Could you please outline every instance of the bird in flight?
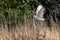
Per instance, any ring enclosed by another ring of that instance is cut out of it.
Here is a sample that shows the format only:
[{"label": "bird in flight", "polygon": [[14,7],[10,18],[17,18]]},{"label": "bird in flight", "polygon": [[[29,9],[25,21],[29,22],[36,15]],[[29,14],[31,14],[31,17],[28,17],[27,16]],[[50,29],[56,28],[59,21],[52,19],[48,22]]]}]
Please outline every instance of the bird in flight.
[{"label": "bird in flight", "polygon": [[41,5],[39,5],[36,10],[36,15],[33,17],[36,18],[37,20],[44,21],[43,15],[44,15],[45,8]]}]

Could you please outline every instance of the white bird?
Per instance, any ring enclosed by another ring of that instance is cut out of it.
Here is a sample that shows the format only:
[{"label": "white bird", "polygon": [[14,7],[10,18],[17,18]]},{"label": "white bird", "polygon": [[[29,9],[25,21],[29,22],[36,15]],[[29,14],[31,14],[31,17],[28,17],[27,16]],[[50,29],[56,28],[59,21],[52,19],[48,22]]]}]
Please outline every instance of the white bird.
[{"label": "white bird", "polygon": [[44,21],[43,15],[45,10],[45,8],[41,5],[40,5],[37,7],[36,14],[34,17],[36,19],[41,20],[39,21]]},{"label": "white bird", "polygon": [[42,5],[39,5],[36,10],[36,14],[33,19],[34,30],[35,28],[36,30],[35,19],[39,20],[41,25],[43,25],[42,21],[46,20],[43,18],[43,17],[45,9]]}]

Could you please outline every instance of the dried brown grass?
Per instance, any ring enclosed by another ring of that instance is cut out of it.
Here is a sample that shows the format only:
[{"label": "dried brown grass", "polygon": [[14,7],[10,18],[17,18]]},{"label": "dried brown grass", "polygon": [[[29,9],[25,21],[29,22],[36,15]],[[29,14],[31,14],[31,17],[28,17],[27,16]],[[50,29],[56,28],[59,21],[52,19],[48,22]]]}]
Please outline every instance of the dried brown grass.
[{"label": "dried brown grass", "polygon": [[[16,27],[11,29],[10,32],[6,29],[5,28],[2,28],[2,27],[0,28],[0,40],[60,40],[60,31],[59,31],[60,29],[58,27],[57,28],[55,24],[53,25],[54,27],[53,26],[51,30],[47,27],[43,25],[43,26],[39,26],[37,25],[37,27],[34,29],[34,27],[28,27],[28,25],[26,25],[24,27]],[[54,25],[55,25],[55,26]]]}]

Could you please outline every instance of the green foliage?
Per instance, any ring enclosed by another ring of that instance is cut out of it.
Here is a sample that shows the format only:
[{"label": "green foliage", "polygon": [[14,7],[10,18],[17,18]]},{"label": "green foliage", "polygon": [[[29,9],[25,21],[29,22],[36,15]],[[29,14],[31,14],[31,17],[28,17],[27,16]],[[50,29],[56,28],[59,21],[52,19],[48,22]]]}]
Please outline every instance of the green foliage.
[{"label": "green foliage", "polygon": [[60,14],[60,0],[0,0],[0,21],[1,19],[0,23],[2,23],[3,20],[7,22],[7,23],[11,22],[11,23],[15,22],[13,23],[17,23],[17,21],[23,22],[26,18],[32,18],[35,13],[34,13],[36,9],[36,7],[40,4],[41,4],[45,7],[49,9],[50,13],[54,14],[57,13],[55,14]]},{"label": "green foliage", "polygon": [[[24,2],[24,0],[0,0],[0,19],[1,21],[4,20],[4,22],[11,23],[9,22],[14,23],[12,22],[16,23],[19,19],[20,22],[22,22],[27,18],[32,18],[34,14],[32,10],[31,12],[30,5],[29,6],[28,2]],[[29,0],[27,0],[27,1],[28,1]],[[1,18],[2,18],[2,19],[1,20]]]}]

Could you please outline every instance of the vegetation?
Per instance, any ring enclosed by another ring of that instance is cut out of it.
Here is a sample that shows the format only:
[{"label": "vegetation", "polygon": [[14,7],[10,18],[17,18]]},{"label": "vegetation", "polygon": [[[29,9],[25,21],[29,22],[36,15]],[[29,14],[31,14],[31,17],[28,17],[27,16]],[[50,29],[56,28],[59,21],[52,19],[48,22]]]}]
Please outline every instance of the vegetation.
[{"label": "vegetation", "polygon": [[23,23],[23,21],[27,18],[29,18],[33,16],[33,11],[30,10],[30,4],[29,6],[28,2],[24,2],[21,0],[22,1],[18,0],[0,0],[0,24],[1,24],[5,26],[5,24],[9,26],[10,25],[17,25],[19,21],[20,22]]},{"label": "vegetation", "polygon": [[[60,19],[60,1],[58,0],[0,0],[0,24],[4,24],[2,25],[7,24],[8,24],[9,27],[10,24],[14,25],[12,24],[17,25],[19,23],[17,22],[23,23],[25,19],[26,20],[28,18],[33,18],[33,15],[35,15],[35,11],[38,5],[41,4],[46,8],[46,14],[45,12],[44,17],[48,23],[49,25],[50,23],[50,20],[48,19],[51,19],[50,15],[51,15],[54,21],[57,22],[58,21],[59,23]],[[57,20],[56,21],[56,19],[57,19]],[[48,21],[49,21],[49,22],[48,22]]]},{"label": "vegetation", "polygon": [[[39,27],[37,26],[35,30],[33,27],[32,27],[31,26],[29,27],[29,26],[27,27],[27,26],[25,26],[22,28],[22,27],[16,27],[15,29],[13,28],[10,30],[10,32],[4,28],[2,28],[0,27],[0,40],[60,40],[60,29],[59,28],[56,28],[56,25],[54,26],[54,28],[52,28],[52,31],[50,31],[49,28],[44,25],[44,26],[41,26],[39,25]],[[29,25],[29,24],[28,24]],[[58,26],[57,27],[58,27]],[[30,28],[31,27],[31,28]]]},{"label": "vegetation", "polygon": [[[45,1],[45,0],[40,0],[40,1],[39,0],[0,0],[0,19],[1,20],[0,23],[5,24],[6,22],[8,25],[9,23],[11,24],[12,23],[12,24],[17,24],[20,21],[20,22],[23,22],[26,18],[30,18],[33,17],[33,16],[35,13],[34,13],[38,5],[41,4],[46,8],[46,13],[44,14],[44,17],[46,20],[49,21],[49,24],[50,24],[50,20],[49,19],[51,19],[51,17],[50,16],[52,16],[53,20],[56,22],[57,20],[56,19],[58,18],[58,22],[60,20],[60,15],[59,15],[60,14],[60,3],[59,3],[60,2],[59,0],[47,0]],[[12,22],[10,23],[10,22]],[[18,22],[17,22],[18,21]]]},{"label": "vegetation", "polygon": [[[60,31],[58,30],[60,30],[59,26],[60,28],[60,0],[0,0],[0,40],[60,40]],[[44,24],[42,25],[38,23],[40,22],[36,20],[36,27],[33,26],[33,22],[32,19],[35,14],[36,9],[39,4],[40,6],[40,4],[44,6],[46,10],[44,15],[45,21],[46,22],[41,22]],[[53,21],[53,25],[52,23]],[[47,22],[47,26],[46,24]]]}]

